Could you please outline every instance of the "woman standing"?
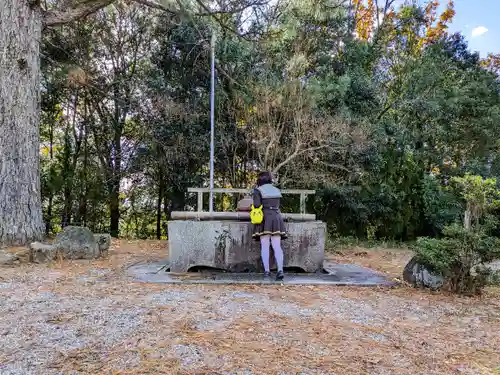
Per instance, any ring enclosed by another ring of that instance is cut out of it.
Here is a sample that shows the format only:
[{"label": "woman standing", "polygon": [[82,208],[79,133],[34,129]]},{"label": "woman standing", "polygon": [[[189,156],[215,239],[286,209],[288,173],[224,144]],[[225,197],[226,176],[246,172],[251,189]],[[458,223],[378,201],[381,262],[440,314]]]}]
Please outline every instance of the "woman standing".
[{"label": "woman standing", "polygon": [[271,243],[273,248],[278,271],[276,276],[276,280],[283,280],[284,276],[283,267],[284,257],[281,245],[281,239],[286,238],[284,221],[280,211],[280,204],[281,194],[280,190],[273,185],[272,176],[270,172],[261,172],[258,177],[257,186],[253,191],[253,204],[256,208],[262,205],[264,218],[262,223],[253,226],[253,239],[260,240],[261,246],[261,255],[266,277],[270,277],[270,269],[269,260]]}]

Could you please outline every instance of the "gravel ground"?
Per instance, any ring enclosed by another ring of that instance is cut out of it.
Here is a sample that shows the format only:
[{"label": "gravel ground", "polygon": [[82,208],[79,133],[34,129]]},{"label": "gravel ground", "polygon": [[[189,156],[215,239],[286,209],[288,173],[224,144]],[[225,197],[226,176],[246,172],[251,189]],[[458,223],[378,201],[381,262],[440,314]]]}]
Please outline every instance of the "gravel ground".
[{"label": "gravel ground", "polygon": [[243,374],[247,375],[260,374],[368,374],[372,375],[493,374],[500,364],[500,304],[497,297],[461,298],[405,289],[381,289],[324,287],[163,285],[137,283],[125,277],[122,266],[136,259],[130,250],[116,249],[110,260],[85,264],[63,264],[53,267],[24,265],[0,270],[0,374],[10,375],[95,374]]}]

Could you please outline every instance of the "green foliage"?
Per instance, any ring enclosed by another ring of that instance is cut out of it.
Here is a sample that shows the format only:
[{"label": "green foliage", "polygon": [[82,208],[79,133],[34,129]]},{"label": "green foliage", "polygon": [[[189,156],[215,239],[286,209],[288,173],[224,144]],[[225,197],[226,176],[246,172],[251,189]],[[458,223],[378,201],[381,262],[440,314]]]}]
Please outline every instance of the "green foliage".
[{"label": "green foliage", "polygon": [[[423,237],[419,238],[415,245],[415,251],[420,261],[445,276],[452,291],[460,293],[476,292],[488,283],[488,276],[485,272],[471,273],[473,268],[484,264],[500,257],[500,238],[491,236],[491,230],[498,226],[498,219],[487,213],[498,206],[498,199],[499,192],[496,185],[496,178],[484,179],[480,176],[466,174],[462,177],[454,177],[450,179],[450,184],[456,195],[465,201],[464,225],[462,226],[457,223],[444,227],[443,233],[444,237],[440,239]],[[430,201],[428,207],[436,207],[437,205]]]},{"label": "green foliage", "polygon": [[466,202],[465,221],[464,226],[469,229],[472,222],[478,224],[481,217],[487,212],[500,206],[500,192],[497,188],[497,183],[495,178],[484,179],[480,176],[475,176],[467,173],[464,177],[453,177],[450,182],[452,186],[456,189],[460,196]]},{"label": "green foliage", "polygon": [[441,185],[439,177],[432,174],[427,174],[424,178],[422,189],[423,208],[426,221],[432,229],[432,234],[439,235],[447,224],[455,222],[459,219],[464,209],[454,193]]},{"label": "green foliage", "polygon": [[487,284],[483,274],[472,275],[471,271],[475,267],[491,261],[500,257],[500,239],[489,235],[485,231],[480,229],[472,231],[465,229],[457,223],[444,228],[444,238],[439,239],[424,237],[418,238],[413,248],[421,263],[427,265],[431,269],[445,276],[449,287],[452,292],[463,293],[477,292]]},{"label": "green foliage", "polygon": [[[254,183],[256,168],[263,164],[275,165],[298,150],[298,155],[278,171],[282,187],[316,189],[318,195],[308,202],[308,210],[327,222],[332,238],[374,243],[381,240],[413,240],[420,236],[441,237],[446,226],[459,220],[469,206],[474,222],[490,233],[496,233],[494,180],[500,176],[500,155],[497,151],[500,134],[500,84],[496,76],[480,67],[478,55],[470,52],[462,35],[447,35],[423,46],[420,42],[426,21],[423,9],[415,5],[399,8],[398,23],[384,23],[372,38],[358,39],[353,34],[352,15],[347,7],[312,1],[294,1],[259,7],[249,19],[239,11],[214,18],[198,17],[187,8],[183,14],[158,13],[138,5],[122,6],[121,2],[81,21],[45,33],[42,48],[43,71],[41,141],[42,193],[48,233],[56,231],[67,220],[88,225],[97,231],[108,231],[112,205],[116,216],[116,188],[121,234],[130,238],[164,237],[171,210],[192,209],[197,199],[187,193],[187,187],[208,186],[210,56],[208,42],[213,30],[217,31],[216,58],[216,113],[215,184],[219,187],[249,187]],[[284,211],[297,211],[299,202],[290,196],[283,200]],[[216,197],[217,209],[235,206],[227,197]],[[468,172],[486,177],[486,181],[464,174]],[[431,247],[447,246],[429,242]]]},{"label": "green foliage", "polygon": [[480,176],[475,176],[468,173],[461,177],[453,177],[450,182],[459,190],[461,196],[464,200],[480,207],[481,207],[481,212],[498,207],[500,200],[496,199],[500,194],[500,190],[498,192],[496,179],[492,178],[484,179]]},{"label": "green foliage", "polygon": [[500,284],[500,271],[496,270],[496,271],[487,270],[487,274],[486,278],[487,282],[488,285],[499,286]]}]

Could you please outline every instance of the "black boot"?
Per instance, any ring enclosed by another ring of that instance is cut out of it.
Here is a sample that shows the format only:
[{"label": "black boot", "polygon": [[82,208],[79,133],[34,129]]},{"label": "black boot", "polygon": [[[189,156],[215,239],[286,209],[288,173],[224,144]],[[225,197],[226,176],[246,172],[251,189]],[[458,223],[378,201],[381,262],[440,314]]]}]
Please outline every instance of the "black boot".
[{"label": "black boot", "polygon": [[282,271],[278,271],[276,277],[276,281],[282,281],[284,278],[284,272]]},{"label": "black boot", "polygon": [[267,272],[264,272],[264,278],[270,278],[271,277],[271,273],[269,271],[265,271]]}]

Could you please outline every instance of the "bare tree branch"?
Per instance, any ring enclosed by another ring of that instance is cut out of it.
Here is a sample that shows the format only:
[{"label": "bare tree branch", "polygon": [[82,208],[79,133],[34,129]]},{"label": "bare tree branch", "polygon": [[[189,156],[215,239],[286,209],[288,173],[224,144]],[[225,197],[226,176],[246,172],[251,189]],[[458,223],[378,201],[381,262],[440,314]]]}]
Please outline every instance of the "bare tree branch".
[{"label": "bare tree branch", "polygon": [[280,163],[276,165],[272,172],[274,174],[278,173],[279,170],[283,167],[291,162],[296,158],[302,154],[306,153],[307,152],[313,152],[328,148],[330,146],[326,144],[318,146],[314,147],[310,147],[303,149],[297,149],[285,159]]},{"label": "bare tree branch", "polygon": [[213,11],[208,8],[204,3],[202,0],[196,0],[196,2],[206,11],[204,12],[198,13],[195,15],[202,16],[211,16],[220,14],[237,13],[243,12],[245,10],[252,7],[258,6],[262,6],[267,5],[270,1],[271,0],[256,1],[241,5],[241,6],[227,10],[223,10]]},{"label": "bare tree branch", "polygon": [[172,14],[178,14],[178,11],[175,11],[165,6],[158,2],[150,0],[132,0],[135,2],[139,4],[147,6],[151,8],[163,11]]},{"label": "bare tree branch", "polygon": [[85,17],[96,12],[100,9],[113,3],[116,0],[80,0],[64,9],[55,9],[44,12],[44,25],[47,27],[62,25]]},{"label": "bare tree branch", "polygon": [[[90,15],[107,6],[112,4],[117,0],[75,0],[63,7],[44,11],[43,22],[45,27],[52,27],[69,23],[80,19]],[[206,6],[202,0],[196,0],[197,4],[204,10],[201,12],[192,12],[192,16],[211,16],[224,28],[232,32],[237,32],[219,20],[218,15],[238,13],[243,11],[251,7],[266,5],[270,0],[256,0],[247,4],[244,4],[234,8],[223,10],[211,10]],[[178,14],[187,10],[180,0],[177,0],[180,9],[172,9],[154,0],[130,0],[148,7],[172,14]]]}]

